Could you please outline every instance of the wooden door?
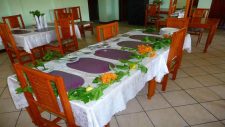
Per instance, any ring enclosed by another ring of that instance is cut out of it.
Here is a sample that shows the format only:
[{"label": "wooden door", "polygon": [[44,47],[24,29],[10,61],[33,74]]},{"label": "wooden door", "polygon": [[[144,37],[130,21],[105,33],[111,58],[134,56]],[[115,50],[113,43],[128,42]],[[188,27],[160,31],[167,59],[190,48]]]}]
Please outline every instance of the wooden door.
[{"label": "wooden door", "polygon": [[119,20],[122,21],[127,21],[128,11],[128,9],[127,4],[128,0],[119,0]]},{"label": "wooden door", "polygon": [[209,18],[219,18],[220,20],[219,28],[220,27],[225,27],[225,0],[213,0],[212,3],[209,15]]}]

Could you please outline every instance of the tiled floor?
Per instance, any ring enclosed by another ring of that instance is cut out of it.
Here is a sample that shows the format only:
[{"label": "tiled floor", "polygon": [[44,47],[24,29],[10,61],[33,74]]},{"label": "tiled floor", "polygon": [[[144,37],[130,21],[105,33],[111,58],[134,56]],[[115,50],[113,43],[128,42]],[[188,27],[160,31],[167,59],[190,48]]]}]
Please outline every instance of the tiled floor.
[{"label": "tiled floor", "polygon": [[[110,123],[112,127],[190,127],[188,126],[196,127],[225,127],[225,40],[225,31],[218,30],[214,38],[213,42],[208,51],[208,53],[202,53],[205,41],[207,36],[204,34],[201,44],[197,47],[193,46],[192,52],[191,54],[184,52],[183,61],[176,80],[175,81],[169,80],[169,84],[166,92],[160,92],[160,83],[157,87],[156,95],[150,101],[146,99],[147,87],[146,87],[133,99],[127,104],[127,109],[116,114],[112,119]],[[12,68],[7,56],[6,53],[0,53],[0,127],[30,127],[34,126],[31,121],[26,111],[15,109],[14,105],[10,96],[7,86],[6,80],[9,75],[13,74]],[[96,42],[94,36],[88,33],[87,38],[79,41],[81,48],[93,43]],[[129,26],[125,24],[120,24],[120,32],[123,33],[135,27]],[[195,45],[196,37],[193,37],[193,45]],[[45,114],[45,117],[50,118],[50,114]],[[60,125],[66,126],[62,122]]]}]

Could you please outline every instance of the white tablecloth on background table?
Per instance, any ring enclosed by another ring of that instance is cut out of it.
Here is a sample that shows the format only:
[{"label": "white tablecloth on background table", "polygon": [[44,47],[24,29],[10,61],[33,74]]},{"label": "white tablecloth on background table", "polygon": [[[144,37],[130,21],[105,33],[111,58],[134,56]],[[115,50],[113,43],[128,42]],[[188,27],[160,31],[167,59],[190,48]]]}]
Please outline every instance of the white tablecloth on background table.
[{"label": "white tablecloth on background table", "polygon": [[[41,46],[45,45],[53,41],[57,40],[56,34],[55,30],[53,30],[42,32],[36,32],[32,30],[33,32],[28,33],[24,34],[13,34],[15,40],[18,47],[22,47],[26,52],[31,53],[31,49]],[[75,25],[75,31],[77,38],[81,39],[81,35],[79,29],[77,25]]]},{"label": "white tablecloth on background table", "polygon": [[[185,50],[189,53],[191,53],[191,44],[192,42],[190,34],[187,33],[185,37],[183,48]],[[166,28],[161,28],[160,30],[160,34],[163,34],[161,35],[166,34],[171,34],[176,31],[180,29],[168,27],[164,27]]]},{"label": "white tablecloth on background table", "polygon": [[[104,95],[100,99],[96,101],[92,101],[86,104],[80,101],[74,100],[75,101],[70,101],[71,105],[77,124],[83,127],[101,127],[107,124],[111,119],[113,115],[122,110],[126,109],[126,105],[128,101],[135,97],[140,90],[144,87],[146,83],[155,77],[157,81],[161,81],[164,75],[168,73],[167,65],[166,63],[168,55],[169,50],[168,48],[157,51],[157,56],[154,58],[145,58],[142,63],[144,65],[148,68],[148,72],[146,74],[141,72],[140,70],[131,70],[130,75],[125,77],[119,82],[109,86],[104,92]],[[58,70],[73,74],[80,76],[84,78],[85,82],[83,86],[89,85],[95,77],[100,74],[94,74],[83,72],[78,70],[72,69],[66,66],[66,62],[62,60],[55,60],[49,62],[45,64],[47,68],[50,68],[50,70]],[[15,105],[17,109],[20,109],[28,106],[25,98],[23,94],[16,94],[15,89],[19,87],[19,84],[16,79],[14,74],[13,76],[9,76],[7,81],[10,93],[13,99]],[[98,59],[106,61],[113,63],[118,63],[118,61],[93,55],[95,51],[88,48],[84,48],[78,52],[71,53],[72,56],[86,57]],[[113,49],[120,49],[120,47],[116,45],[120,41],[134,40],[127,37],[122,37],[122,36],[118,38],[114,38],[107,40]],[[93,54],[85,54],[81,51],[91,51]],[[131,32],[128,32],[128,34],[136,34],[136,30]]]}]

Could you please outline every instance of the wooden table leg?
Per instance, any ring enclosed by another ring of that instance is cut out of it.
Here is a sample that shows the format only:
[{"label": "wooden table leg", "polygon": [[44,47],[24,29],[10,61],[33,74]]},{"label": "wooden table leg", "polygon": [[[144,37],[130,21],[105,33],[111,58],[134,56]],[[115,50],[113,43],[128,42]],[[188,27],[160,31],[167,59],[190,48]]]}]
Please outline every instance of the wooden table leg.
[{"label": "wooden table leg", "polygon": [[155,94],[156,84],[155,78],[154,78],[148,82],[148,91],[147,98],[150,100],[153,95]]},{"label": "wooden table leg", "polygon": [[212,26],[209,30],[208,36],[207,39],[204,50],[203,52],[206,53],[209,46],[212,42],[214,36],[216,32],[217,27],[217,23],[216,25],[212,25]]}]

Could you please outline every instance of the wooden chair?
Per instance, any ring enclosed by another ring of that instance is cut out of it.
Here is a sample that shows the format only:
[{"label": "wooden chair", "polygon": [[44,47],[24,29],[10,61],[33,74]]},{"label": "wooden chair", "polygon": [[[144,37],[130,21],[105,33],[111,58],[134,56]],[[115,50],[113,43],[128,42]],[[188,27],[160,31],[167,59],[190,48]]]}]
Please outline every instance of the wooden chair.
[{"label": "wooden chair", "polygon": [[57,37],[57,41],[55,42],[51,42],[50,44],[46,45],[45,46],[45,50],[53,50],[58,51],[62,54],[66,53],[68,51],[74,51],[78,49],[78,43],[75,31],[74,21],[69,17],[68,18],[58,19],[60,20],[55,20],[55,28]]},{"label": "wooden chair", "polygon": [[97,26],[96,29],[96,36],[97,42],[99,42],[105,40],[106,40],[115,36],[118,34],[118,22],[115,22],[107,24]]},{"label": "wooden chair", "polygon": [[63,19],[63,18],[67,18],[72,15],[66,11],[68,10],[65,8],[60,8],[58,9],[54,9],[54,15],[56,20]]},{"label": "wooden chair", "polygon": [[146,27],[148,23],[156,23],[157,19],[158,21],[160,17],[159,18],[160,6],[161,5],[155,4],[148,4],[146,5],[145,16],[145,27]]},{"label": "wooden chair", "polygon": [[[19,64],[14,64],[14,67],[16,71],[17,76],[21,86],[21,88],[25,88],[29,86],[32,88],[33,93],[28,92],[24,92],[25,97],[29,105],[27,108],[27,110],[33,121],[37,126],[44,127],[58,127],[60,126],[56,124],[63,118],[66,122],[68,127],[76,127],[75,121],[73,115],[73,114],[70,103],[69,102],[64,83],[62,77],[57,76],[53,76],[49,74],[45,73],[29,68],[26,67]],[[53,114],[57,116],[58,117],[51,121],[46,119],[41,116],[41,112],[45,111]],[[59,99],[55,96],[53,88],[53,83],[57,89],[58,94],[60,99]],[[60,101],[61,105],[59,106],[58,101]],[[61,109],[60,106],[61,106],[63,107]]]},{"label": "wooden chair", "polygon": [[[192,18],[207,18],[209,13],[209,9],[201,8],[198,8],[194,9],[194,10],[192,14]],[[197,35],[198,36],[198,40],[197,41],[196,46],[200,43],[204,30],[204,28],[189,28],[188,31],[191,35]]]},{"label": "wooden chair", "polygon": [[188,28],[189,20],[189,18],[170,18],[170,16],[167,20],[166,26],[168,27],[181,28],[185,28],[183,27]]},{"label": "wooden chair", "polygon": [[[171,73],[172,75],[172,80],[175,80],[176,78],[177,73],[181,63],[182,57],[183,46],[185,37],[187,30],[187,28],[183,28],[178,31],[173,33],[172,38],[172,42],[170,46],[170,50],[168,55],[167,64],[167,66],[170,74]],[[165,75],[162,81],[162,91],[165,91],[167,86],[168,78],[169,74]]]},{"label": "wooden chair", "polygon": [[21,15],[19,14],[20,15],[16,15],[3,17],[2,16],[3,22],[7,24],[8,21],[10,27],[13,28],[20,28],[25,29],[25,27],[23,19]]},{"label": "wooden chair", "polygon": [[[12,64],[17,62],[16,61],[16,60],[21,64],[26,64],[24,63],[33,62],[34,64],[35,58],[34,54],[36,53],[36,49],[32,49],[32,54],[30,54],[26,52],[21,48],[16,46],[16,44],[13,36],[7,24],[5,23],[0,23],[0,34],[2,38],[3,42],[3,44],[8,55]],[[28,57],[28,59],[24,59],[24,57]]]},{"label": "wooden chair", "polygon": [[85,31],[91,31],[93,35],[94,31],[93,28],[93,22],[88,21],[84,21],[82,20],[81,11],[79,6],[76,7],[71,7],[70,6],[69,11],[72,15],[73,21],[74,19],[77,25],[78,25],[81,32],[81,34],[84,38],[85,36]]}]

